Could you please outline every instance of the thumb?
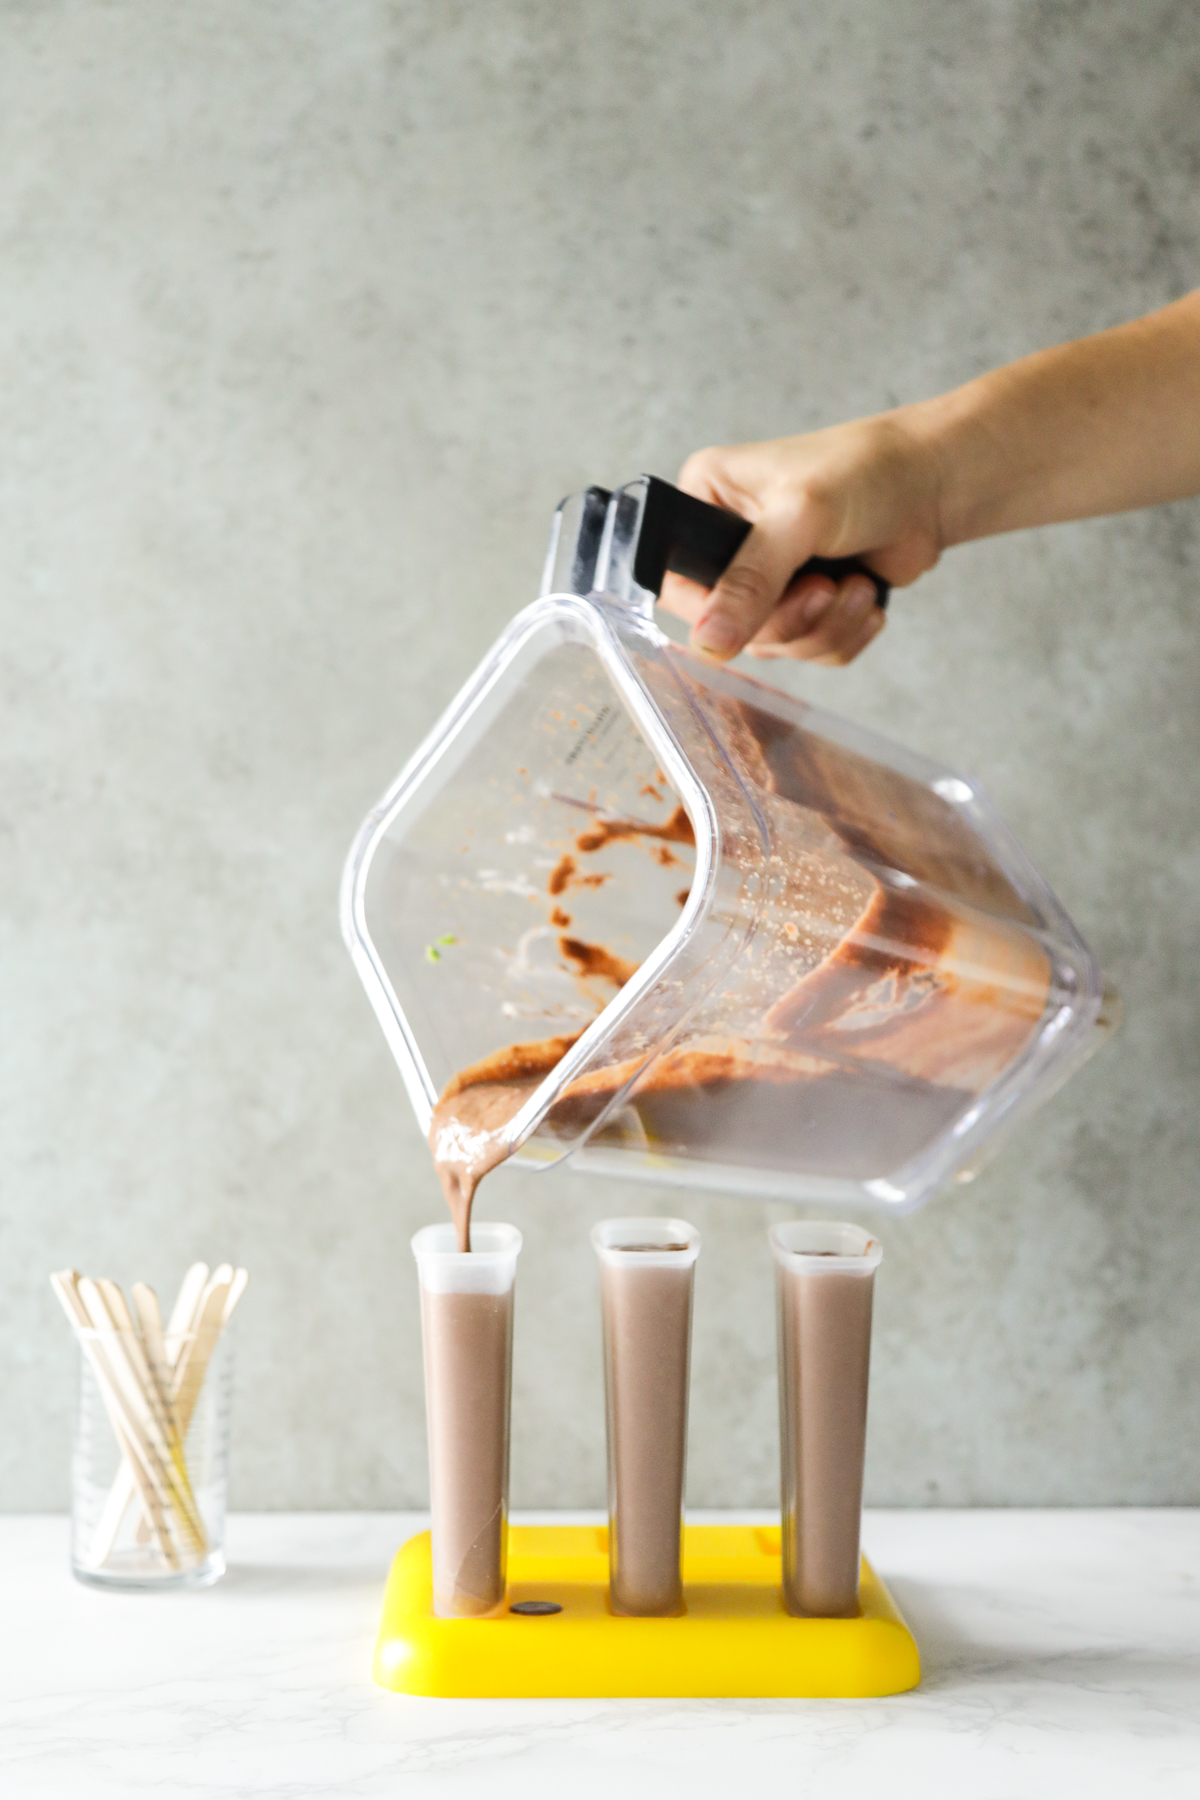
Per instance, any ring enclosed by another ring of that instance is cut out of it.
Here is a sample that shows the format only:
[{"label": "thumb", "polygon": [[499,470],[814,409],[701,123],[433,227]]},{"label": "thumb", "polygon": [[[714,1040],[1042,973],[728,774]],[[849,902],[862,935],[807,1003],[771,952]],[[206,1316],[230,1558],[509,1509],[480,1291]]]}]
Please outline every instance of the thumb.
[{"label": "thumb", "polygon": [[753,527],[734,559],[711,592],[691,634],[691,646],[723,661],[733,657],[753,638],[780,601],[797,567],[812,550],[796,526],[782,527],[765,518]]}]

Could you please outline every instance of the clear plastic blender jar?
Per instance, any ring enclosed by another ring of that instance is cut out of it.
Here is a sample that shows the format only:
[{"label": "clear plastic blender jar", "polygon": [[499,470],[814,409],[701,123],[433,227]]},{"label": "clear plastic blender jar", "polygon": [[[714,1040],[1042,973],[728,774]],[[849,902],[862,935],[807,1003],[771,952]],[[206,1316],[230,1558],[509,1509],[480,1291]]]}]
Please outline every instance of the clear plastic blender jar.
[{"label": "clear plastic blender jar", "polygon": [[1111,1014],[1097,962],[1052,893],[975,784],[866,730],[729,668],[714,667],[674,645],[652,621],[653,603],[667,566],[712,582],[748,530],[744,522],[645,476],[611,495],[597,488],[564,503],[555,518],[541,596],[514,619],[360,830],[346,867],[341,908],[346,939],[426,1132],[439,1094],[520,1071],[540,1078],[507,1128],[511,1152],[522,1165],[575,1167],[782,1199],[914,1209],[949,1178],[968,1178],[1002,1127],[1050,1094],[1102,1038]]}]

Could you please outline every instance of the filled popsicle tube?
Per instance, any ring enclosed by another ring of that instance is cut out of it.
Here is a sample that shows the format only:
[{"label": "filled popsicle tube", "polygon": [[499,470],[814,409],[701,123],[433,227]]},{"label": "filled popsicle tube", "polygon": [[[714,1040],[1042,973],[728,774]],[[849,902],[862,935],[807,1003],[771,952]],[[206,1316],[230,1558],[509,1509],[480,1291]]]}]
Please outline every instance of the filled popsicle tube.
[{"label": "filled popsicle tube", "polygon": [[420,1283],[432,1519],[433,1602],[435,1614],[445,1617],[476,1617],[495,1612],[505,1600],[513,1308],[516,1265],[523,1238],[514,1226],[495,1223],[472,1223],[470,1252],[458,1252],[452,1223],[424,1227],[411,1240]]},{"label": "filled popsicle tube", "polygon": [[874,1273],[882,1257],[881,1245],[863,1229],[849,1224],[798,1221],[772,1226],[769,1236],[777,1271],[777,1343],[780,1417],[783,1596],[788,1612],[804,1616],[853,1617],[858,1611],[861,1517]]},{"label": "filled popsicle tube", "polygon": [[694,1269],[700,1246],[699,1233],[684,1221],[669,1217],[606,1220],[590,1233],[600,1264],[606,1400],[609,1519],[610,1602],[616,1614],[667,1615],[682,1612],[681,1545]]}]

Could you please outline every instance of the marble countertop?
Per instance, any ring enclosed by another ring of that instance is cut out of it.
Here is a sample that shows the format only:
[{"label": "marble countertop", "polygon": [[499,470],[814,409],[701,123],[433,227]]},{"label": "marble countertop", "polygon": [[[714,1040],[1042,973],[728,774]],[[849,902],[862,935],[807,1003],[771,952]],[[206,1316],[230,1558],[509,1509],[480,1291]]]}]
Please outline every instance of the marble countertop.
[{"label": "marble countertop", "polygon": [[99,1593],[76,1585],[67,1569],[67,1523],[58,1517],[0,1518],[0,1792],[14,1800],[133,1800],[145,1794],[191,1797],[429,1796],[641,1796],[774,1794],[836,1800],[1003,1800],[1196,1796],[1200,1791],[1200,1510],[879,1512],[867,1515],[863,1544],[906,1614],[922,1649],[924,1680],[915,1693],[874,1701],[437,1701],[392,1695],[374,1687],[368,1671],[385,1572],[397,1544],[425,1522],[418,1515],[245,1515],[230,1521],[228,1576],[208,1593],[151,1596]]}]

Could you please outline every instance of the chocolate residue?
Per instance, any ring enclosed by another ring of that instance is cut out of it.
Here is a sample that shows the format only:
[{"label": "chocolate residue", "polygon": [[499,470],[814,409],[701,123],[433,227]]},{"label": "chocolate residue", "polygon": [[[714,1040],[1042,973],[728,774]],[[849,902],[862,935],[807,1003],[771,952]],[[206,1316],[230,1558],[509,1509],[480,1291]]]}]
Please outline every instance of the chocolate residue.
[{"label": "chocolate residue", "polygon": [[438,1103],[439,1107],[465,1090],[482,1083],[510,1082],[536,1076],[539,1080],[553,1069],[583,1033],[577,1033],[506,1046],[457,1072],[446,1085]]},{"label": "chocolate residue", "polygon": [[[598,889],[611,879],[611,872],[601,872],[578,875],[575,859],[570,854],[564,854],[549,876],[546,889],[552,897],[558,897],[571,887]],[[560,920],[552,916],[552,922],[570,925],[570,919]],[[664,855],[671,858],[671,853],[667,850]]]},{"label": "chocolate residue", "polygon": [[858,753],[800,728],[773,712],[744,702],[722,703],[722,724],[732,723],[742,746],[750,745],[751,779],[793,803],[821,814],[854,855],[869,863],[899,868],[934,887],[1026,924],[1032,921],[1031,911],[984,849],[974,829],[950,802],[915,778],[871,762]]},{"label": "chocolate residue", "polygon": [[[624,1091],[650,1147],[663,1154],[728,1165],[732,1161],[750,1168],[797,1167],[819,1174],[864,1179],[902,1163],[960,1115],[971,1098],[965,1091],[863,1068],[847,1069],[829,1061],[751,1041],[715,1038],[661,1053],[639,1071],[638,1058],[580,1075],[563,1090],[553,1113],[559,1132],[576,1131],[597,1119],[615,1095]],[[616,1120],[594,1142],[625,1142],[629,1126]]]},{"label": "chocolate residue", "polygon": [[549,916],[551,924],[562,930],[568,929],[572,923],[572,916],[564,911],[561,907],[555,906]]},{"label": "chocolate residue", "polygon": [[637,837],[646,837],[695,846],[694,829],[684,808],[681,803],[663,824],[655,825],[644,821],[625,819],[603,819],[579,834],[575,841],[577,850],[582,854],[591,854],[612,842]]},{"label": "chocolate residue", "polygon": [[576,864],[574,858],[568,854],[564,854],[550,875],[547,884],[547,891],[552,896],[559,896],[565,891],[576,871]]},{"label": "chocolate residue", "polygon": [[674,897],[677,904],[681,907],[685,906],[690,896],[690,887],[678,890]]},{"label": "chocolate residue", "polygon": [[[670,1242],[662,1244],[644,1244],[612,1245],[611,1248],[623,1254],[643,1252],[647,1253],[666,1252],[683,1252],[688,1250],[692,1247],[686,1242]],[[820,1254],[834,1254],[830,1252]]]},{"label": "chocolate residue", "polygon": [[602,946],[587,943],[577,939],[565,936],[559,939],[559,948],[564,957],[576,964],[582,977],[596,977],[610,981],[619,989],[637,972],[638,964],[618,956]]},{"label": "chocolate residue", "polygon": [[680,859],[664,844],[654,853],[655,858],[662,867],[680,866]]}]

